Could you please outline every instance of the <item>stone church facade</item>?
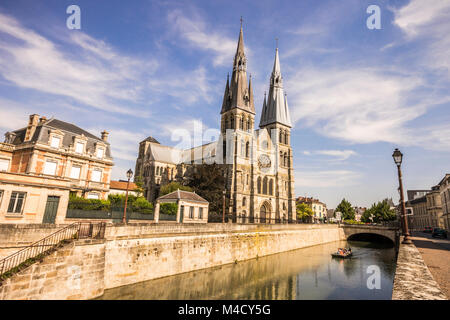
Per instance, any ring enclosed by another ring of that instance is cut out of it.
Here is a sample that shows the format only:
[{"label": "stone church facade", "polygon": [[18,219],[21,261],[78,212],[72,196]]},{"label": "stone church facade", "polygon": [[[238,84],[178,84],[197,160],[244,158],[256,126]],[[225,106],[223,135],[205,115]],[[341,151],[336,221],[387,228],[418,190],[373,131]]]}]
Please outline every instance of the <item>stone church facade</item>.
[{"label": "stone church facade", "polygon": [[138,157],[136,162],[135,177],[142,176],[147,200],[154,201],[158,197],[160,187],[172,181],[182,181],[187,178],[197,163],[217,163],[223,166],[226,182],[225,188],[229,202],[226,212],[232,216],[234,222],[250,222],[271,223],[295,220],[295,203],[294,178],[290,132],[292,127],[286,95],[284,91],[278,52],[277,48],[267,97],[265,94],[259,125],[259,129],[255,129],[255,117],[254,98],[251,78],[247,78],[247,61],[244,48],[243,31],[241,26],[236,53],[234,58],[232,76],[227,78],[221,111],[221,135],[217,141],[190,149],[184,150],[162,145],[151,136],[140,142]]}]

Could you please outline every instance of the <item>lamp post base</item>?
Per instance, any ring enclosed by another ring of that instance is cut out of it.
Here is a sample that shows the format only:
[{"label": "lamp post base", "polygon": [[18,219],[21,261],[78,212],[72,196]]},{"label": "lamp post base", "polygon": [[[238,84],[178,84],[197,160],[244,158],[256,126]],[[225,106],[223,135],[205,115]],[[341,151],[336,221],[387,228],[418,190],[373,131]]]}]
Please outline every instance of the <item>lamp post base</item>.
[{"label": "lamp post base", "polygon": [[405,236],[402,242],[402,244],[413,244],[412,240],[409,238],[409,234],[408,236]]}]

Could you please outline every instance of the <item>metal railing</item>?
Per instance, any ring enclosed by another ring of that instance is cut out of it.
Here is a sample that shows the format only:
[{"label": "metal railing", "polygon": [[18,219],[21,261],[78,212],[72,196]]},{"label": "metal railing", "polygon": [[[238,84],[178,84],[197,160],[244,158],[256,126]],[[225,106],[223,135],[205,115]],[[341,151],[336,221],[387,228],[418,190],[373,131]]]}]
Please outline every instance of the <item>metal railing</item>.
[{"label": "metal railing", "polygon": [[[289,219],[281,218],[271,218],[257,217],[238,215],[225,215],[225,223],[231,222],[235,223],[248,224],[302,224],[307,223],[300,220]],[[208,222],[214,222],[218,223],[223,222],[223,216],[219,214],[210,214],[208,218]]]},{"label": "metal railing", "polygon": [[40,240],[0,260],[0,280],[8,273],[14,273],[21,270],[21,267],[27,267],[43,257],[46,254],[51,252],[59,246],[69,241],[77,239],[85,239],[89,238],[96,239],[103,239],[104,237],[106,227],[106,223],[94,223],[76,222],[59,230]]}]

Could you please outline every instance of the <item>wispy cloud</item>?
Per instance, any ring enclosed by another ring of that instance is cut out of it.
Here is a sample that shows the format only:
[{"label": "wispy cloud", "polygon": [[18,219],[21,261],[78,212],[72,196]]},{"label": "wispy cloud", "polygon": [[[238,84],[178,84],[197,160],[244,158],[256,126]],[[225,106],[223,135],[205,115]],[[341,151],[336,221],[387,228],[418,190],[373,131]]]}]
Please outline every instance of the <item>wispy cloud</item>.
[{"label": "wispy cloud", "polygon": [[415,0],[411,0],[408,4],[398,9],[392,9],[395,15],[394,24],[398,26],[405,34],[408,41],[420,41],[421,45],[421,50],[425,51],[422,60],[423,65],[435,68],[446,68],[448,77],[450,74],[450,36],[450,1],[444,0],[431,0],[427,1]]},{"label": "wispy cloud", "polygon": [[[64,50],[64,46],[60,46],[36,32],[25,27],[13,17],[0,13],[0,45],[0,74],[7,80],[19,87],[36,90],[41,92],[73,99],[91,107],[113,112],[133,114],[131,110],[121,107],[124,101],[136,103],[140,96],[140,89],[133,80],[149,72],[153,72],[157,65],[154,61],[145,61],[121,55],[105,43],[80,32],[73,34],[66,40],[69,44],[70,50]],[[146,116],[143,112],[141,116]]]},{"label": "wispy cloud", "polygon": [[[187,17],[181,10],[177,9],[172,11],[168,15],[168,21],[182,38],[192,46],[202,50],[211,51],[214,55],[213,64],[217,66],[230,64],[232,60],[231,60],[236,49],[236,39],[232,39],[220,33],[210,31],[205,21],[199,16],[194,14]],[[247,55],[250,49],[246,48]]]},{"label": "wispy cloud", "polygon": [[351,150],[318,150],[314,151],[304,151],[303,154],[308,155],[323,155],[332,157],[340,161],[347,160],[348,158],[357,154],[355,151]]},{"label": "wispy cloud", "polygon": [[308,188],[315,187],[323,188],[334,187],[345,187],[354,185],[358,184],[362,176],[361,173],[349,170],[312,170],[304,171],[296,170],[295,173],[295,188],[310,187]]},{"label": "wispy cloud", "polygon": [[382,141],[394,143],[411,141],[411,139],[404,127],[406,123],[424,114],[430,105],[423,103],[413,91],[424,84],[419,76],[400,74],[395,74],[367,68],[337,68],[325,70],[308,68],[301,70],[292,77],[286,81],[290,95],[291,112],[294,120],[314,129],[320,134],[354,143],[370,143]]}]

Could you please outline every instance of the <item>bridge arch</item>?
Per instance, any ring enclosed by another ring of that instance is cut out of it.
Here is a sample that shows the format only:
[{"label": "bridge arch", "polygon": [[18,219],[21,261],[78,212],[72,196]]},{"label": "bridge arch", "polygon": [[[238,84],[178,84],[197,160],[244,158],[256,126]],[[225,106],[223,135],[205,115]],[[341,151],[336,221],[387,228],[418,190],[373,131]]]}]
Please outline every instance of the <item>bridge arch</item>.
[{"label": "bridge arch", "polygon": [[390,227],[376,226],[354,225],[343,225],[344,236],[348,240],[356,240],[374,242],[389,242],[396,246],[398,245],[399,241],[399,232],[398,228]]}]

